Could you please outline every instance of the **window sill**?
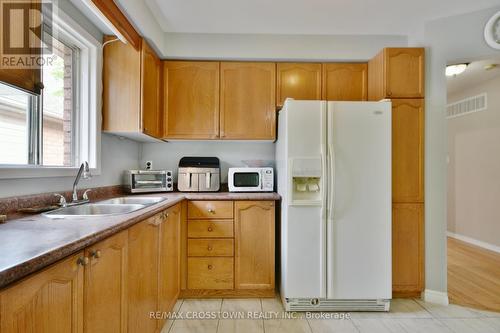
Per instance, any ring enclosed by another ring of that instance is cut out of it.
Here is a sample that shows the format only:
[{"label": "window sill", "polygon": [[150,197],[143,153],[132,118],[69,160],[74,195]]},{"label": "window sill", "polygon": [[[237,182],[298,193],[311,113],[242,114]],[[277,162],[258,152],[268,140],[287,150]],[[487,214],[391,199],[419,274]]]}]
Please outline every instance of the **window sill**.
[{"label": "window sill", "polygon": [[[79,167],[52,167],[17,165],[4,165],[0,167],[0,179],[13,179],[36,178],[66,177],[76,177]],[[91,168],[91,174],[97,176],[101,174],[101,170],[98,168]]]}]

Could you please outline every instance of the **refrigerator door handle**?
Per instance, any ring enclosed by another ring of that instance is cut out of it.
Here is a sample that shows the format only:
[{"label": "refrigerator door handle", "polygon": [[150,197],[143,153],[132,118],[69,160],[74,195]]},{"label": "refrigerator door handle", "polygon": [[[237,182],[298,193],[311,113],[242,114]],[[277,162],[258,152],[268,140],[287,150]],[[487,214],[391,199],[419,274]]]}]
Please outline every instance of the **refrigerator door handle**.
[{"label": "refrigerator door handle", "polygon": [[331,174],[329,178],[330,181],[328,189],[328,218],[329,220],[333,220],[334,216],[335,202],[335,180],[336,176],[335,159],[335,153],[334,146],[331,142],[328,145],[328,153],[330,161],[330,166]]},{"label": "refrigerator door handle", "polygon": [[322,180],[320,186],[323,188],[320,188],[320,189],[322,197],[321,214],[322,219],[325,219],[325,217],[328,217],[327,200],[327,191],[326,189],[328,188],[327,183],[327,164],[328,166],[326,146],[327,145],[323,144],[321,146],[321,156],[322,174],[321,172]]}]

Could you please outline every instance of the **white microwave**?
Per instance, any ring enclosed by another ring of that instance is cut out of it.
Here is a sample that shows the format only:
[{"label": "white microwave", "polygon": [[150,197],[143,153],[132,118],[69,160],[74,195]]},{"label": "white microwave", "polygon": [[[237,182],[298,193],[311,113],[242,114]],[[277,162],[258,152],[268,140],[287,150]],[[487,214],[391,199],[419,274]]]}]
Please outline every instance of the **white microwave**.
[{"label": "white microwave", "polygon": [[229,192],[272,192],[274,189],[274,171],[272,167],[259,167],[255,168],[251,167],[237,167],[233,168],[229,168],[228,177]]}]

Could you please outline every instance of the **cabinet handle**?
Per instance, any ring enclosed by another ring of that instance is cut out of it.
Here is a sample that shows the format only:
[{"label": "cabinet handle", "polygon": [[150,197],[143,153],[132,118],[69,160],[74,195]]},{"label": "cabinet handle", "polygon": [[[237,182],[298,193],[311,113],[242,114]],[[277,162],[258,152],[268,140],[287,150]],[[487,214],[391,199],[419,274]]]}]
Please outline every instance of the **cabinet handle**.
[{"label": "cabinet handle", "polygon": [[213,266],[209,264],[207,268],[209,269],[207,270],[212,270],[213,268]]},{"label": "cabinet handle", "polygon": [[165,213],[164,217],[165,219],[169,217],[169,213]]},{"label": "cabinet handle", "polygon": [[389,96],[393,95],[392,94],[392,92],[388,91],[387,94]]},{"label": "cabinet handle", "polygon": [[77,259],[77,264],[83,266],[84,266],[88,265],[89,261],[89,258],[84,256]]},{"label": "cabinet handle", "polygon": [[90,255],[92,257],[96,259],[100,258],[101,256],[101,251],[99,250],[95,250],[91,252]]},{"label": "cabinet handle", "polygon": [[207,248],[208,251],[212,251],[212,247],[209,245]]},{"label": "cabinet handle", "polygon": [[211,226],[209,226],[207,230],[209,231],[207,232],[212,232],[213,231],[213,227]]},{"label": "cabinet handle", "polygon": [[215,214],[215,210],[211,208],[208,208],[208,212],[214,214]]}]

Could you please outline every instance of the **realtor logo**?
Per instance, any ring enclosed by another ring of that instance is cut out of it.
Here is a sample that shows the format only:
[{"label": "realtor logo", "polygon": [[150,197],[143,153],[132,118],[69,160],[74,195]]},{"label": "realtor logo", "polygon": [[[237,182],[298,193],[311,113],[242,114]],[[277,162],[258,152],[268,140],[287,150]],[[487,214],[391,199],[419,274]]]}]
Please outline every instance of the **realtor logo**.
[{"label": "realtor logo", "polygon": [[52,2],[47,1],[19,0],[0,0],[1,34],[2,35],[0,47],[0,68],[24,69],[27,68],[38,68],[44,64],[48,59],[43,55],[52,54],[52,46],[48,43],[44,43],[43,38],[44,34],[52,35]]}]

